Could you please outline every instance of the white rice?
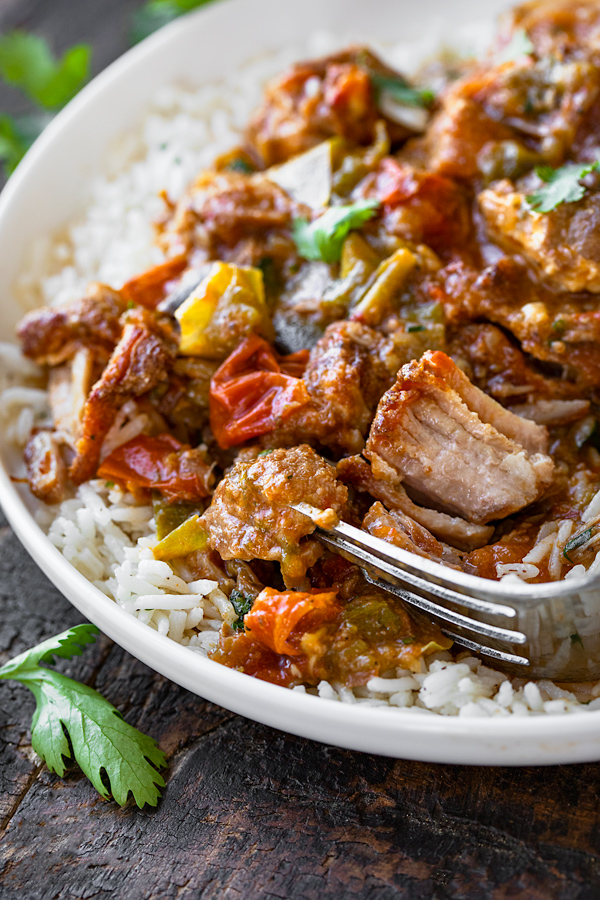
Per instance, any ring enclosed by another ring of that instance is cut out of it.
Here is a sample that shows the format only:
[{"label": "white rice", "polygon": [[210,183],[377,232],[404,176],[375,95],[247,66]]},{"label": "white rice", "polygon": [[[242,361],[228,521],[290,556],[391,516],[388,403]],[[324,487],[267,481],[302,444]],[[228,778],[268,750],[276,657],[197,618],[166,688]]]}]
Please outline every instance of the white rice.
[{"label": "white rice", "polygon": [[[118,288],[131,277],[163,260],[150,223],[163,211],[160,190],[176,201],[198,172],[239,141],[239,134],[260,97],[265,80],[283,70],[293,59],[321,55],[349,42],[319,33],[304,47],[291,48],[250,62],[218,84],[210,84],[193,91],[176,86],[164,86],[140,131],[125,136],[108,157],[106,174],[91,182],[86,215],[62,234],[37,241],[16,287],[25,308],[65,303],[81,297],[89,281],[97,280]],[[153,558],[151,547],[156,538],[151,507],[139,504],[132,495],[94,479],[55,509],[39,504],[36,516],[52,542],[85,577],[128,612],[159,633],[204,655],[216,646],[223,621],[232,623],[237,617],[226,595],[210,580],[193,581],[187,572]],[[600,685],[589,685],[579,698],[548,681],[536,684],[506,677],[466,652],[454,657],[445,651],[422,661],[416,674],[402,669],[370,680],[366,686],[354,689],[324,682],[308,692],[336,701],[436,714],[474,717],[573,713],[600,707]],[[48,420],[49,410],[39,371],[10,345],[0,345],[0,415],[10,443],[22,450],[34,425]],[[515,582],[535,577],[545,559],[554,578],[561,575],[564,547],[573,527],[570,521],[542,526],[539,541],[521,563],[498,566],[498,576]],[[374,47],[394,65],[408,73],[439,48],[444,22],[429,28],[427,40],[421,44]],[[123,407],[103,446],[104,455],[143,431],[148,421],[132,401]],[[457,38],[460,46],[474,50],[489,33],[489,25],[471,27]],[[599,632],[594,621],[600,611],[595,600],[580,624],[580,634]],[[583,521],[592,520],[600,511],[600,491],[587,508]],[[581,574],[583,567],[578,565],[569,575]],[[591,567],[600,567],[600,553]]]}]

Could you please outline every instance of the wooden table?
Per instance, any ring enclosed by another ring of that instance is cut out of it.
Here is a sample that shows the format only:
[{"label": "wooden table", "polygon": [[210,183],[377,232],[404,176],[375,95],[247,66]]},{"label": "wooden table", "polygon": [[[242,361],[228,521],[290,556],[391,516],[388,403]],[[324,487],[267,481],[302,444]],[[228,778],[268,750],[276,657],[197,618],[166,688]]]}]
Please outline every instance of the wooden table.
[{"label": "wooden table", "polygon": [[[101,799],[76,768],[63,780],[49,774],[31,751],[29,730],[34,701],[24,687],[0,682],[0,828],[0,897],[30,900],[73,898],[248,900],[255,898],[324,900],[409,898],[413,900],[507,900],[511,898],[595,900],[600,896],[600,765],[515,769],[491,769],[420,764],[350,752],[285,735],[231,714],[169,683],[104,638],[80,658],[60,669],[99,688],[124,714],[128,721],[156,737],[169,759],[166,791],[157,810],[121,809]],[[3,520],[0,529],[0,662],[82,619],[31,561]],[[50,37],[57,50],[83,39],[94,43],[96,71],[126,48],[128,21],[136,0],[0,0],[0,30],[22,25]],[[9,90],[0,90],[0,111],[20,107]]]}]

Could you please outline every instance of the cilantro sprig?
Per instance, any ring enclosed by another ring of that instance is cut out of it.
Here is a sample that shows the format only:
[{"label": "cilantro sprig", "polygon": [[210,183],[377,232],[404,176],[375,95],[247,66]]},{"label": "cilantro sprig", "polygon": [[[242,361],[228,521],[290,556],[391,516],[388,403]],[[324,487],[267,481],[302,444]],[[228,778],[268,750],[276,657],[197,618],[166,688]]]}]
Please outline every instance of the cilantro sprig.
[{"label": "cilantro sprig", "polygon": [[339,262],[344,241],[350,231],[359,228],[375,215],[380,206],[377,200],[368,199],[355,202],[349,205],[330,207],[316,219],[311,222],[303,218],[295,218],[293,225],[293,238],[300,255],[309,260],[319,260],[329,263]]},{"label": "cilantro sprig", "polygon": [[6,176],[11,174],[33,142],[49,122],[53,115],[77,93],[90,76],[91,47],[86,44],[79,44],[69,48],[61,58],[55,58],[45,40],[33,34],[17,30],[0,37],[0,79],[19,90],[35,105],[37,111],[33,114],[16,117],[0,114],[0,159],[4,164]]},{"label": "cilantro sprig", "polygon": [[536,173],[544,184],[533,193],[525,198],[530,207],[536,212],[545,213],[551,212],[563,203],[575,202],[582,199],[587,189],[585,185],[580,184],[582,179],[599,168],[600,160],[589,163],[580,164],[574,163],[568,163],[559,168],[555,169],[549,166],[540,166],[536,168]]},{"label": "cilantro sprig", "polygon": [[89,623],[75,627],[45,641],[14,658],[0,668],[0,679],[16,680],[31,689],[36,701],[36,709],[32,720],[31,737],[33,749],[52,771],[63,777],[66,767],[64,761],[73,758],[100,794],[106,799],[111,795],[120,806],[124,805],[130,792],[139,808],[147,804],[156,806],[164,780],[157,769],[166,765],[166,759],[153,738],[145,735],[127,723],[116,709],[95,690],[41,664],[52,664],[55,657],[69,659],[82,654],[86,645],[95,642],[98,629]]},{"label": "cilantro sprig", "polygon": [[254,598],[251,594],[234,589],[231,594],[229,599],[238,617],[233,623],[232,626],[235,631],[244,631],[244,618],[246,614],[250,612],[254,602]]}]

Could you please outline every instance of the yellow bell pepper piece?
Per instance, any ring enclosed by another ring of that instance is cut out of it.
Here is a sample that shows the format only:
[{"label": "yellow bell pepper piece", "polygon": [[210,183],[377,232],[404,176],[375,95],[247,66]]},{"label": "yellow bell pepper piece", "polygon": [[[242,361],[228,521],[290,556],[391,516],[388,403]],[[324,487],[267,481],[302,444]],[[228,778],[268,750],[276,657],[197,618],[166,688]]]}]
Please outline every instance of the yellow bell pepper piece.
[{"label": "yellow bell pepper piece", "polygon": [[272,326],[265,298],[263,275],[261,269],[220,262],[215,262],[207,276],[178,309],[175,314],[181,326],[180,353],[184,355],[200,356],[212,359],[224,359],[232,352],[242,339],[255,331],[269,339],[273,337]]},{"label": "yellow bell pepper piece", "polygon": [[194,514],[160,541],[152,548],[155,559],[166,561],[185,556],[195,551],[207,549],[208,541],[208,534],[199,523],[199,514]]}]

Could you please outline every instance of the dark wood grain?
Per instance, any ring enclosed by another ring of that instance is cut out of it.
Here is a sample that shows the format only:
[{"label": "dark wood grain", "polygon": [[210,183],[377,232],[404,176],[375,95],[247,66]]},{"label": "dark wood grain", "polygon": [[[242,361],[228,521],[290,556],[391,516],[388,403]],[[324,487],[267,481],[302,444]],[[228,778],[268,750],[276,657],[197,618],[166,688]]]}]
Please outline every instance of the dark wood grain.
[{"label": "dark wood grain", "polygon": [[[101,799],[75,768],[62,780],[48,773],[31,752],[29,729],[34,702],[25,689],[12,683],[0,683],[0,897],[34,900],[84,898],[242,900],[258,898],[337,900],[345,898],[431,900],[506,900],[510,898],[594,900],[600,895],[600,765],[507,769],[425,765],[354,753],[285,735],[227,712],[173,685],[103,638],[80,658],[60,667],[67,673],[98,687],[124,714],[128,721],[155,736],[169,758],[166,791],[157,810],[121,809]],[[30,559],[2,519],[0,525],[0,662],[82,619]],[[129,16],[138,3],[130,0],[0,0],[0,28],[26,27],[48,36],[57,51],[81,39],[94,43],[96,71],[126,48]],[[19,110],[21,102],[13,92],[0,88],[0,111]]]}]

